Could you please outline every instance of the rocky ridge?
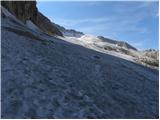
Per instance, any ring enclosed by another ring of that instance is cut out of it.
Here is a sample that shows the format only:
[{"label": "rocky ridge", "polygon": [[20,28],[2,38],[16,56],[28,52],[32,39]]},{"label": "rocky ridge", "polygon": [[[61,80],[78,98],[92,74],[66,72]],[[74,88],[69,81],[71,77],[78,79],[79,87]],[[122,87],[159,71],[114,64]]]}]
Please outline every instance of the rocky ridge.
[{"label": "rocky ridge", "polygon": [[58,29],[62,32],[63,36],[70,37],[74,37],[78,38],[83,36],[84,35],[85,35],[83,32],[77,31],[73,29],[67,29],[62,26],[61,26],[57,24],[53,23]]},{"label": "rocky ridge", "polygon": [[[5,7],[8,10],[20,20],[24,23],[28,20],[30,20],[36,25],[44,32],[47,34],[52,35],[57,35],[62,36],[62,33],[57,29],[58,28],[54,26],[50,20],[41,13],[38,10],[36,6],[36,1],[1,1],[1,5]],[[4,14],[3,17],[5,17]]]}]

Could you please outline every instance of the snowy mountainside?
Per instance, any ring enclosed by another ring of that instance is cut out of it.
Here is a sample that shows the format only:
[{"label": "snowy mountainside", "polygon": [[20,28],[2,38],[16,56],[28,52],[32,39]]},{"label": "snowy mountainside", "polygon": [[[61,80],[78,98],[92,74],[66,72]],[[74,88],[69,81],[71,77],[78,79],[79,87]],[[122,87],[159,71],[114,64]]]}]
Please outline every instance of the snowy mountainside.
[{"label": "snowy mountainside", "polygon": [[[156,56],[158,56],[159,52],[158,51],[152,52],[147,51],[149,50],[144,51],[140,51],[133,47],[127,43],[121,41],[117,41],[108,39],[105,38],[105,40],[99,37],[97,37],[93,35],[86,35],[86,34],[82,36],[77,38],[78,37],[70,37],[66,36],[62,37],[58,37],[66,41],[76,44],[81,45],[88,48],[93,49],[93,50],[108,54],[118,57],[134,62],[156,69],[158,69],[159,65],[159,57]],[[123,46],[122,42],[126,44]],[[157,57],[153,57],[154,56],[155,56]],[[148,55],[149,54],[151,55]]]},{"label": "snowy mountainside", "polygon": [[[88,35],[84,35],[77,38],[73,37],[51,36],[45,33],[41,30],[31,21],[26,21],[25,24],[5,9],[2,8],[2,13],[6,16],[1,19],[1,51],[2,49],[1,56],[1,73],[2,77],[1,84],[1,117],[13,119],[14,118],[40,118],[82,118],[128,118],[158,118],[159,111],[158,102],[159,101],[158,94],[158,70],[152,69],[136,63],[132,61],[131,56],[113,51],[102,49],[105,46],[111,46],[117,49],[122,48],[109,43],[104,42],[96,37]],[[123,60],[121,57],[122,55],[126,56]]]},{"label": "snowy mountainside", "polygon": [[[134,47],[126,42],[122,41],[113,40],[108,38],[106,38],[102,36],[97,36],[85,34],[81,32],[74,30],[65,29],[65,28],[57,24],[53,23],[54,27],[55,26],[62,32],[63,36],[64,37],[59,37],[62,39],[69,42],[76,44],[81,45],[88,48],[104,53],[106,53],[115,56],[138,63],[139,64],[146,65],[144,66],[150,67],[155,69],[159,69],[159,57],[156,56],[158,56],[159,52],[158,50],[155,52],[151,52],[147,50],[143,51],[140,51],[138,50]],[[149,56],[147,55],[150,54]],[[153,57],[154,56],[155,56],[157,57]]]},{"label": "snowy mountainside", "polygon": [[[76,44],[81,45],[88,48],[104,53],[105,53],[122,58],[128,60],[135,62],[139,64],[146,65],[144,66],[150,67],[155,69],[159,69],[159,57],[157,57],[159,53],[158,49],[157,51],[156,49],[155,52],[151,52],[148,50],[142,51],[138,50],[134,47],[126,42],[122,41],[119,41],[103,37],[104,36],[97,36],[85,34],[81,32],[74,30],[70,30],[66,29],[63,27],[54,23],[53,22],[54,26],[55,26],[62,32],[63,36],[64,37],[58,37],[66,41]],[[150,54],[149,56],[147,55]]]}]

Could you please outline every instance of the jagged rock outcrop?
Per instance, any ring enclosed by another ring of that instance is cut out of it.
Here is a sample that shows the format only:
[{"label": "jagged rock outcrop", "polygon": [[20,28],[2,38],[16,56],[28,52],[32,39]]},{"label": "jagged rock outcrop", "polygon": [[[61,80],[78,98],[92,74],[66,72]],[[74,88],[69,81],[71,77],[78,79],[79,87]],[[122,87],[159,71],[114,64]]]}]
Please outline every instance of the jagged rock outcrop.
[{"label": "jagged rock outcrop", "polygon": [[98,38],[112,44],[115,44],[121,47],[123,47],[129,49],[136,50],[137,52],[137,49],[129,44],[123,41],[118,41],[107,38],[106,38],[102,36],[98,36]]},{"label": "jagged rock outcrop", "polygon": [[57,35],[62,36],[62,33],[57,29],[59,28],[55,27],[49,19],[39,12],[36,6],[36,1],[2,1],[1,4],[3,6],[19,19],[23,22],[24,22],[25,24],[26,20],[30,20],[35,24],[45,33],[51,35]]},{"label": "jagged rock outcrop", "polygon": [[61,32],[64,36],[71,37],[78,37],[78,38],[83,36],[84,35],[85,35],[83,32],[77,31],[73,29],[67,29],[57,24],[53,23],[53,25],[57,27]]},{"label": "jagged rock outcrop", "polygon": [[39,12],[38,11],[37,20],[35,24],[38,26],[39,26],[40,30],[41,28],[42,30],[48,32],[46,33],[50,35],[54,34],[58,35],[63,36],[61,32],[59,31],[57,27],[53,25],[51,21],[49,19]]},{"label": "jagged rock outcrop", "polygon": [[157,67],[158,69],[159,65],[159,51],[157,50],[153,50],[149,49],[151,50],[145,50],[140,52],[140,55],[137,60],[141,63],[144,64],[151,65],[149,66]]}]

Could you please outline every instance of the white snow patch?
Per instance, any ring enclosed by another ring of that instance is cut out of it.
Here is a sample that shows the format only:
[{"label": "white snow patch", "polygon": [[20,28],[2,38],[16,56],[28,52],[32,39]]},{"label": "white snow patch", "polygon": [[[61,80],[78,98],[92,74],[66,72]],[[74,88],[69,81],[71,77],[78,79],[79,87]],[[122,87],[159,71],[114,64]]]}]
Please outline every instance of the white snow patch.
[{"label": "white snow patch", "polygon": [[40,31],[40,30],[32,21],[28,20],[26,22],[26,26],[32,30],[36,31]]}]

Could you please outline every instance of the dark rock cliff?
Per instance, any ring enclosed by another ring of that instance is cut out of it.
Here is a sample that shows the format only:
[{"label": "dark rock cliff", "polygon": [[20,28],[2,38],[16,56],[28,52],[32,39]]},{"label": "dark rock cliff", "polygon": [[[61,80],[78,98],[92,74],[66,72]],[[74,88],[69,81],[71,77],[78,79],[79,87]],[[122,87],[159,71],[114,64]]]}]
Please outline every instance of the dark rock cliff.
[{"label": "dark rock cliff", "polygon": [[36,6],[36,1],[1,1],[1,5],[5,7],[7,9],[14,15],[23,22],[24,22],[25,24],[26,20],[30,20],[35,24],[44,32],[50,35],[57,35],[62,36],[62,33],[57,29],[58,28],[54,26],[49,19],[39,12]]}]

